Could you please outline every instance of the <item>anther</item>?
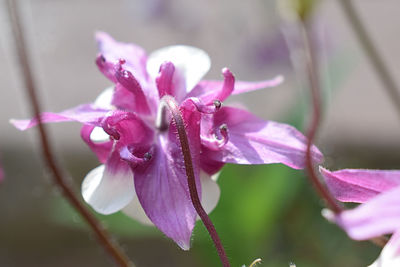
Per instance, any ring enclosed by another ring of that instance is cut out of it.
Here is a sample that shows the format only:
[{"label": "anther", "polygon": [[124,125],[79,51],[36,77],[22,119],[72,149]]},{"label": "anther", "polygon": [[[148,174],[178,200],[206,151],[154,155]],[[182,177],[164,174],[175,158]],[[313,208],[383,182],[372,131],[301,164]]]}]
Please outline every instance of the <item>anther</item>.
[{"label": "anther", "polygon": [[102,54],[100,57],[101,62],[104,62],[102,63],[106,62],[106,60],[104,56]]},{"label": "anther", "polygon": [[226,124],[222,124],[219,128],[221,132],[227,132],[228,128]]},{"label": "anther", "polygon": [[143,155],[145,156],[143,157],[145,161],[149,161],[152,157],[152,154],[149,152],[147,152]]},{"label": "anther", "polygon": [[121,58],[119,60],[119,64],[121,64],[122,65],[126,63],[126,60]]},{"label": "anther", "polygon": [[222,104],[221,101],[217,100],[214,100],[213,103],[215,107],[217,110],[221,108]]}]

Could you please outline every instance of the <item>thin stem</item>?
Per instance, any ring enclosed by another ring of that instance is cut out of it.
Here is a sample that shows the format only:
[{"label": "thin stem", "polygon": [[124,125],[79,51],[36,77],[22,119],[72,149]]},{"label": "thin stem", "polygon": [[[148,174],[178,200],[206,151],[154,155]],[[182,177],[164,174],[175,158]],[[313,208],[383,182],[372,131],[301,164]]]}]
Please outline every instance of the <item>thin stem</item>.
[{"label": "thin stem", "polygon": [[396,109],[399,116],[400,116],[400,93],[395,81],[376,48],[372,40],[369,36],[360,18],[355,9],[351,0],[338,0],[357,37],[361,46],[371,62],[372,66],[379,77],[389,97]]},{"label": "thin stem", "polygon": [[307,137],[306,164],[308,175],[313,185],[321,198],[325,200],[329,208],[336,214],[343,210],[341,206],[336,201],[327,189],[320,181],[315,170],[311,152],[313,143],[318,129],[321,117],[320,96],[320,89],[315,58],[313,52],[314,51],[312,42],[312,38],[311,38],[307,28],[308,24],[304,21],[300,21],[300,28],[302,32],[306,65],[310,85],[312,100],[312,107],[313,107],[311,124],[307,132]]},{"label": "thin stem", "polygon": [[[320,99],[320,91],[315,58],[313,51],[315,51],[312,44],[312,39],[308,30],[307,21],[300,21],[303,39],[306,57],[307,70],[310,82],[313,107],[313,114],[312,121],[307,134],[308,139],[306,155],[306,165],[310,180],[319,194],[321,198],[325,200],[331,210],[336,214],[338,214],[344,210],[336,201],[334,198],[326,188],[320,181],[315,171],[314,165],[312,161],[311,149],[315,136],[317,132],[321,116]],[[384,247],[389,240],[384,236],[380,236],[369,240],[378,246]]]},{"label": "thin stem", "polygon": [[201,204],[196,187],[195,177],[189,143],[185,128],[185,124],[178,106],[174,98],[168,95],[165,95],[160,102],[164,102],[168,108],[176,125],[184,159],[185,165],[186,174],[188,179],[188,185],[190,193],[191,200],[196,211],[200,217],[205,226],[209,233],[216,247],[219,256],[224,267],[230,267],[230,264],[223,246],[221,241],[213,224],[211,220],[208,216]]},{"label": "thin stem", "polygon": [[55,161],[45,128],[41,120],[41,110],[36,91],[36,88],[29,62],[28,55],[26,48],[23,32],[19,18],[17,5],[16,1],[8,0],[7,5],[14,37],[15,44],[20,66],[23,74],[25,87],[30,100],[33,116],[38,119],[38,126],[42,151],[44,157],[49,169],[50,169],[55,183],[60,187],[64,196],[75,209],[82,217],[92,229],[96,235],[98,240],[113,258],[119,266],[135,266],[124,253],[119,246],[110,236],[101,224],[92,214],[80,201],[69,184],[65,180],[62,173],[58,167]]}]

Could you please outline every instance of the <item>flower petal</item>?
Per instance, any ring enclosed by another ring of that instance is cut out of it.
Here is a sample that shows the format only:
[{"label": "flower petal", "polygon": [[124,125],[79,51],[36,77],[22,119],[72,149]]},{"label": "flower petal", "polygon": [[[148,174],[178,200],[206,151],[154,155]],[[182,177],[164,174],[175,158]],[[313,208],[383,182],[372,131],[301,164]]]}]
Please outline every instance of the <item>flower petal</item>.
[{"label": "flower petal", "polygon": [[373,198],[369,201],[361,205],[354,209],[342,212],[336,219],[336,223],[346,230],[346,231],[351,238],[358,240],[365,240],[385,234],[392,233],[400,229],[400,186],[397,187],[379,195]]},{"label": "flower petal", "polygon": [[113,109],[112,102],[113,95],[114,91],[114,88],[110,87],[108,88],[106,88],[100,95],[99,94],[95,100],[94,105],[100,108],[111,110]]},{"label": "flower petal", "polygon": [[168,61],[173,63],[175,67],[174,76],[180,76],[173,79],[185,78],[185,81],[183,91],[189,92],[202,78],[208,71],[211,65],[211,61],[207,53],[200,49],[194,47],[182,45],[178,45],[176,46],[170,46],[157,50],[150,54],[147,63],[147,70],[150,76],[154,79],[157,77],[161,66],[164,62]]},{"label": "flower petal", "polygon": [[182,249],[187,250],[190,246],[190,238],[195,222],[196,214],[190,198],[182,155],[179,147],[169,144],[165,136],[160,136],[158,145],[156,146],[151,159],[147,165],[138,165],[135,169],[135,188],[140,202],[147,215],[154,224],[165,234],[176,242]]},{"label": "flower petal", "polygon": [[[109,110],[97,107],[91,104],[84,104],[58,113],[43,112],[41,115],[40,114],[42,123],[74,121],[80,122],[86,124],[96,125],[100,125],[101,119],[106,116]],[[38,123],[38,118],[34,118],[30,120],[19,120],[11,119],[10,121],[14,126],[20,130],[26,130],[37,125]]]},{"label": "flower petal", "polygon": [[232,93],[234,95],[245,93],[261,89],[275,87],[281,84],[284,80],[283,76],[280,75],[270,80],[258,81],[256,82],[238,81],[235,83],[235,87]]},{"label": "flower petal", "polygon": [[227,78],[228,78],[224,72],[225,81],[206,80],[200,81],[198,85],[188,94],[188,97],[196,97],[200,98],[204,101],[212,101],[216,99],[223,101],[231,94],[235,95],[249,92],[266,88],[274,87],[279,85],[284,81],[283,76],[278,76],[270,80],[258,81],[254,82],[240,81],[235,81],[234,86],[232,92],[228,94],[224,94],[223,97],[219,96],[220,88],[223,88]]},{"label": "flower petal", "polygon": [[188,95],[188,97],[197,97],[206,104],[213,103],[214,100],[224,101],[228,97],[232,94],[235,84],[235,78],[228,68],[224,68],[222,71],[224,78],[224,82],[210,81],[201,81]]},{"label": "flower petal", "polygon": [[[213,116],[203,116],[202,127],[202,141],[203,147],[202,160],[241,164],[259,164],[282,163],[295,169],[299,169],[304,168],[304,163],[307,141],[305,136],[292,126],[271,121],[265,121],[260,119],[248,112],[240,109],[229,107],[223,107]],[[220,138],[226,138],[220,147],[210,146],[208,141],[204,142],[212,137],[216,138],[219,134],[220,129],[226,129],[227,135]],[[312,155],[315,162],[321,162],[323,157],[319,150],[314,145],[312,151]]]},{"label": "flower petal", "polygon": [[[190,239],[197,215],[195,210],[191,201],[183,156],[179,141],[175,124],[171,122],[168,132],[163,134],[158,135],[151,158],[144,164],[137,165],[134,169],[135,175],[135,187],[138,198],[146,214],[153,223],[166,235],[177,243],[182,249],[186,250],[190,248]],[[200,171],[199,167],[200,145],[200,131],[199,127],[200,113],[196,111],[195,105],[182,107],[181,111],[185,124],[186,128],[198,193],[201,195],[201,187],[199,177]]]},{"label": "flower petal", "polygon": [[91,137],[94,130],[100,127],[98,127],[90,125],[84,125],[81,129],[81,137],[83,140],[90,148],[96,155],[101,163],[105,163],[107,160],[112,150],[113,144],[113,143],[110,139],[108,134],[107,133],[108,141],[100,142],[94,142]]},{"label": "flower petal", "polygon": [[400,231],[395,232],[383,249],[378,259],[371,265],[368,267],[393,267],[400,266]]},{"label": "flower petal", "polygon": [[[143,90],[140,84],[132,73],[124,68],[121,64],[117,64],[116,69],[115,76],[119,84],[116,86],[121,85],[132,93],[133,99],[133,107],[132,111],[139,113],[148,114],[150,113],[150,109],[145,95]],[[114,99],[115,101],[115,96]]]},{"label": "flower petal", "polygon": [[118,63],[120,59],[124,59],[126,61],[125,66],[139,81],[139,83],[142,83],[142,80],[147,80],[146,64],[147,58],[146,52],[140,47],[133,44],[124,43],[115,41],[111,36],[104,32],[96,32],[95,36],[98,46],[99,51],[103,56],[107,62],[114,64]]},{"label": "flower petal", "polygon": [[201,186],[202,190],[201,203],[203,207],[207,214],[211,212],[216,206],[219,200],[220,196],[220,189],[216,181],[219,174],[219,173],[215,175],[211,176],[206,173],[202,171],[201,170],[200,175]]},{"label": "flower petal", "polygon": [[395,187],[400,185],[400,171],[394,170],[377,170],[355,169],[347,169],[336,171],[330,171],[324,168],[320,167],[320,171],[326,182],[329,189],[338,200],[344,202],[348,202],[363,203],[374,197],[380,193],[387,191]]},{"label": "flower petal", "polygon": [[138,197],[135,195],[132,201],[124,208],[122,210],[125,214],[137,221],[138,221],[143,224],[148,225],[154,225],[150,219],[149,219],[139,201]]},{"label": "flower petal", "polygon": [[116,154],[110,158],[106,165],[101,165],[89,172],[82,182],[82,195],[85,201],[97,212],[103,214],[111,214],[120,210],[130,203],[135,194],[133,178],[133,174],[127,163],[120,160],[118,155]]}]

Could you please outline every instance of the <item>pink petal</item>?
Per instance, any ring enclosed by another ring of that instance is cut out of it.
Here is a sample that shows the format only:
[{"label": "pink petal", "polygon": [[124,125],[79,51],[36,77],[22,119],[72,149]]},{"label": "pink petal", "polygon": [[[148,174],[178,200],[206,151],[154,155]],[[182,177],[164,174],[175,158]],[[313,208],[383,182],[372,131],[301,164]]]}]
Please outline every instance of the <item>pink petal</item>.
[{"label": "pink petal", "polygon": [[135,194],[133,178],[133,174],[128,164],[120,159],[118,153],[114,152],[110,157],[106,164],[106,166],[102,165],[92,170],[84,179],[82,186],[82,195],[84,199],[93,209],[102,214],[112,214],[124,208],[133,198]]},{"label": "pink petal", "polygon": [[194,47],[182,45],[175,46],[170,46],[154,51],[149,57],[147,64],[147,71],[154,80],[158,75],[161,64],[167,61],[173,63],[175,67],[175,71],[174,75],[178,75],[185,80],[184,82],[182,90],[188,92],[193,89],[195,85],[199,82],[208,71],[210,69],[211,63],[209,56],[202,50]]},{"label": "pink petal", "polygon": [[365,203],[352,210],[344,211],[336,218],[336,222],[343,228],[344,228],[351,238],[359,240],[364,240],[386,234],[392,233],[400,229],[400,186],[378,195]]},{"label": "pink petal", "polygon": [[101,55],[105,58],[107,62],[114,64],[118,63],[120,59],[124,59],[126,61],[125,65],[128,71],[129,71],[138,79],[140,84],[143,80],[147,80],[148,78],[146,70],[146,66],[147,56],[145,51],[141,47],[131,44],[120,42],[115,41],[111,36],[104,32],[97,32],[95,37],[97,42],[99,51]]},{"label": "pink petal", "polygon": [[[146,164],[140,165],[134,168],[135,176],[135,188],[140,202],[149,219],[167,236],[175,241],[182,249],[187,250],[190,246],[190,239],[197,215],[190,198],[190,196],[184,162],[180,144],[177,138],[176,130],[172,122],[168,133],[159,134],[151,158]],[[200,113],[192,110],[185,109],[181,111],[185,121],[196,179],[197,190],[201,196],[201,191],[199,177],[199,156],[200,152],[199,125]]]},{"label": "pink petal", "polygon": [[[304,168],[304,161],[307,141],[304,135],[290,125],[269,121],[265,121],[258,118],[249,112],[235,108],[229,107],[223,107],[212,117],[203,116],[202,127],[202,142],[204,147],[202,155],[202,160],[241,164],[258,164],[281,163],[293,168],[298,169]],[[219,148],[214,146],[211,147],[203,141],[219,135],[220,128],[225,125],[227,129],[227,137],[222,136],[218,137],[226,139]],[[319,150],[314,146],[312,149],[312,155],[316,163],[321,162],[323,157]]]},{"label": "pink petal", "polygon": [[168,61],[161,64],[159,73],[157,77],[156,78],[156,82],[160,98],[164,96],[164,95],[168,95],[175,96],[181,93],[176,86],[178,85],[177,82],[179,83],[181,81],[176,81],[175,68],[174,64]]},{"label": "pink petal", "polygon": [[278,76],[270,80],[260,81],[254,82],[240,81],[236,81],[232,92],[228,94],[220,94],[221,88],[223,88],[227,78],[228,78],[224,72],[225,81],[206,80],[200,81],[198,85],[188,94],[188,97],[198,97],[205,101],[212,101],[216,99],[223,101],[231,94],[235,95],[239,94],[253,91],[266,88],[274,87],[280,85],[283,81],[283,76]]},{"label": "pink petal", "polygon": [[[94,105],[89,104],[85,104],[57,113],[43,112],[41,115],[41,121],[44,123],[56,122],[75,121],[87,124],[95,125],[99,125],[101,120],[109,111],[105,109],[99,108]],[[30,120],[19,120],[11,119],[10,121],[14,126],[20,130],[26,130],[39,124],[37,118],[34,118]]]},{"label": "pink petal", "polygon": [[191,96],[197,97],[206,104],[213,103],[214,100],[218,100],[222,102],[231,95],[234,89],[235,83],[235,79],[233,75],[228,68],[224,68],[222,71],[224,78],[224,82],[214,81],[201,81],[188,95],[188,97],[193,97]]},{"label": "pink petal", "polygon": [[261,89],[275,87],[281,84],[284,80],[283,76],[278,76],[270,80],[260,81],[254,82],[238,81],[235,83],[235,87],[233,93],[231,94],[235,95],[249,92]]},{"label": "pink petal", "polygon": [[330,171],[321,167],[320,166],[320,171],[324,178],[329,189],[338,200],[344,202],[348,202],[363,203],[374,197],[380,193],[387,191],[395,187],[400,185],[400,171],[392,170],[376,170],[354,169],[347,169],[336,171]]},{"label": "pink petal", "polygon": [[[126,89],[132,92],[133,100],[133,111],[138,113],[149,114],[150,110],[146,97],[142,88],[140,84],[131,72],[125,69],[122,65],[118,65],[116,68],[115,76],[119,84],[123,86]],[[114,96],[114,101],[116,99]]]}]

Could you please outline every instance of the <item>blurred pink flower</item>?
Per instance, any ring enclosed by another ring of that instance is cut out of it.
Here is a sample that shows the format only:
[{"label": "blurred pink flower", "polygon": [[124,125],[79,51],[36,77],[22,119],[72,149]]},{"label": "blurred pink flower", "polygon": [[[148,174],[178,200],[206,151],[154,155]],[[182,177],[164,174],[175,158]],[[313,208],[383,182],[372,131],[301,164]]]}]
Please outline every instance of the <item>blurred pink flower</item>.
[{"label": "blurred pink flower", "polygon": [[[236,82],[232,73],[226,67],[222,72],[224,81],[201,80],[210,68],[210,59],[204,51],[193,47],[179,45],[167,47],[154,52],[148,57],[143,49],[135,45],[117,42],[105,33],[99,32],[96,36],[100,53],[96,60],[99,70],[114,84],[113,88],[107,89],[91,104],[86,104],[58,113],[42,113],[42,122],[78,121],[84,124],[81,133],[82,137],[103,164],[90,172],[85,178],[82,184],[82,193],[85,200],[99,213],[109,214],[122,210],[130,216],[144,223],[152,223],[184,249],[190,248],[190,239],[197,215],[190,198],[182,153],[175,125],[168,115],[159,112],[165,95],[172,96],[178,104],[184,120],[191,150],[197,187],[206,211],[210,212],[217,204],[219,196],[219,188],[211,176],[217,173],[225,163],[254,164],[282,163],[296,169],[303,168],[306,148],[306,138],[294,128],[288,125],[260,119],[245,110],[231,107],[221,107],[221,102],[232,94],[237,94],[278,85],[282,80],[281,76],[269,81],[254,82]],[[19,130],[25,130],[37,124],[37,118],[32,120],[11,121]],[[317,162],[322,161],[322,154],[314,146],[313,155]]]},{"label": "blurred pink flower", "polygon": [[389,267],[400,266],[400,171],[396,170],[378,170],[346,169],[332,172],[320,167],[320,171],[324,178],[330,190],[339,201],[346,202],[364,203],[354,209],[345,211],[335,217],[331,214],[328,214],[328,219],[333,220],[346,231],[351,238],[358,240],[366,240],[383,235],[393,233],[392,237],[381,253],[381,255],[372,266],[377,267]]}]

